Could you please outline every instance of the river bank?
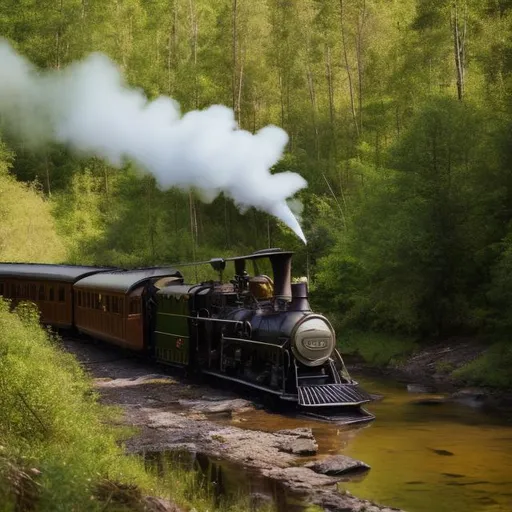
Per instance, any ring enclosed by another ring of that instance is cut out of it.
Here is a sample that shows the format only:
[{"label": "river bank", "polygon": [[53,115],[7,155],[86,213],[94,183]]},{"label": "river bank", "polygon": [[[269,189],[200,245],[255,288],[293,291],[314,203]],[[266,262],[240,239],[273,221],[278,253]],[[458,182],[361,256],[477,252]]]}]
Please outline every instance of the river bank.
[{"label": "river bank", "polygon": [[[344,355],[349,371],[371,376],[381,376],[402,383],[411,393],[439,393],[438,402],[449,401],[491,410],[505,410],[512,409],[512,389],[508,387],[501,387],[486,385],[486,379],[476,378],[483,370],[492,374],[493,368],[488,356],[490,347],[475,339],[467,338],[453,338],[416,347],[412,352],[407,346],[407,352],[394,354],[386,363],[369,361],[358,353]],[[435,399],[429,398],[429,403],[435,403]]]},{"label": "river bank", "polygon": [[270,432],[250,429],[249,425],[235,426],[245,420],[243,415],[255,407],[252,403],[224,390],[219,391],[164,372],[155,373],[155,366],[124,354],[113,348],[87,341],[64,339],[64,345],[92,375],[102,403],[123,407],[123,425],[135,428],[135,434],[125,442],[126,449],[131,453],[148,454],[186,451],[193,455],[199,454],[214,460],[224,460],[253,475],[273,481],[294,500],[302,503],[304,508],[310,503],[330,512],[345,511],[389,512],[396,509],[387,508],[338,490],[336,484],[349,478],[351,473],[360,473],[364,468],[364,464],[356,460],[341,456],[327,460],[325,465],[311,464],[318,447],[310,428],[287,429]]}]

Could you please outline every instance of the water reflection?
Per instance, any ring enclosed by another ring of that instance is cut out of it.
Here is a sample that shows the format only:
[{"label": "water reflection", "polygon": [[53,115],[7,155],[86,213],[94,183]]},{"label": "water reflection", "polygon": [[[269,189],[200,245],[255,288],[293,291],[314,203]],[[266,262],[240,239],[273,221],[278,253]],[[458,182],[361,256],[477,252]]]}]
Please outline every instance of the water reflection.
[{"label": "water reflection", "polygon": [[347,489],[355,495],[412,512],[512,512],[512,424],[510,417],[489,413],[463,405],[439,402],[434,405],[419,405],[415,402],[426,395],[408,393],[404,385],[390,384],[385,381],[360,379],[365,389],[385,396],[381,401],[372,403],[370,408],[377,418],[373,424],[357,429],[342,429],[337,426],[299,418],[289,418],[260,411],[254,411],[243,416],[247,421],[236,424],[242,427],[272,431],[286,428],[311,427],[318,442],[320,455],[343,453],[367,463],[373,468],[360,482],[339,483],[340,489]]},{"label": "water reflection", "polygon": [[[232,510],[238,503],[253,510],[259,510],[281,512],[304,512],[308,507],[299,497],[292,494],[275,480],[263,477],[253,470],[222,460],[213,459],[201,453],[191,453],[185,450],[174,450],[159,452],[144,452],[144,458],[147,468],[153,470],[164,482],[170,473],[176,477],[176,467],[188,472],[189,477],[195,478],[194,484],[187,489],[192,498],[196,493],[194,489],[201,488],[203,493],[210,497],[211,504],[223,510]],[[171,479],[170,484],[176,483]]]}]

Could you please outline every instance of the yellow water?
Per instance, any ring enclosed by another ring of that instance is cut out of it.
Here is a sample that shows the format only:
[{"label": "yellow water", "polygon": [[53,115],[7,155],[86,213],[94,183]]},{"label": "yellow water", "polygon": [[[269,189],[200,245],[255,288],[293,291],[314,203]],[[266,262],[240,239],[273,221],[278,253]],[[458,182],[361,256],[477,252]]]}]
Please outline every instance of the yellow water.
[{"label": "yellow water", "polygon": [[372,403],[369,408],[376,416],[376,421],[364,428],[345,430],[333,425],[305,419],[291,418],[256,410],[243,416],[246,421],[236,425],[272,431],[287,428],[310,426],[319,444],[319,456],[341,453],[364,461],[372,468],[361,481],[339,484],[340,488],[347,489],[358,497],[370,499],[389,506],[399,507],[409,512],[512,512],[512,421],[510,417],[494,415],[463,405],[446,404],[434,405],[418,405],[413,402],[428,395],[409,394],[404,386],[375,381],[362,381],[368,391],[385,395],[382,401]]}]

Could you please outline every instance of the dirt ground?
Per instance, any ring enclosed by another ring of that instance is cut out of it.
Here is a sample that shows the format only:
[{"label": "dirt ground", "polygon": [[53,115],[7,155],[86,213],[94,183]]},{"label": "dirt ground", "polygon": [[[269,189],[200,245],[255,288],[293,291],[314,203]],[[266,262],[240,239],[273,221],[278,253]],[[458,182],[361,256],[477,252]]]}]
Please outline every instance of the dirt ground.
[{"label": "dirt ground", "polygon": [[[305,465],[318,447],[310,429],[299,429],[270,432],[238,428],[230,420],[258,405],[229,391],[216,389],[170,372],[165,368],[137,358],[131,354],[92,340],[65,338],[63,344],[91,374],[103,403],[122,407],[124,414],[123,424],[134,427],[137,434],[126,442],[126,449],[141,454],[176,450],[227,461],[240,467],[240,471],[246,471],[274,481],[289,493],[307,503],[314,503],[331,512],[365,511],[369,512],[398,510],[381,506],[336,490],[336,482],[349,478],[352,471],[359,471],[364,464],[340,455],[334,460],[326,460],[324,465]],[[330,468],[326,475],[318,467]]]}]

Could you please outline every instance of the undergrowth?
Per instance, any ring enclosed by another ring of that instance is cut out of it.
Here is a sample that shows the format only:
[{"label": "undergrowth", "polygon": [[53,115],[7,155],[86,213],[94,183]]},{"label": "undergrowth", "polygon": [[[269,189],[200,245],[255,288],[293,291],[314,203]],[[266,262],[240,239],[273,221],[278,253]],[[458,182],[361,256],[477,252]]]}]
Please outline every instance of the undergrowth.
[{"label": "undergrowth", "polygon": [[40,327],[37,308],[28,304],[21,304],[11,313],[9,302],[0,299],[0,512],[29,511],[47,512],[72,511],[119,511],[148,510],[146,496],[157,496],[168,498],[189,509],[194,508],[199,512],[250,510],[246,498],[240,497],[233,502],[219,502],[207,485],[198,485],[196,473],[170,468],[164,480],[146,470],[141,457],[125,455],[121,440],[127,436],[127,429],[112,426],[112,419],[117,411],[99,404],[90,379],[72,356],[61,349],[54,335]]},{"label": "undergrowth", "polygon": [[512,346],[504,341],[490,346],[488,350],[481,356],[453,372],[451,375],[461,382],[467,385],[482,386],[504,389],[512,389],[512,374],[509,369],[512,368]]},{"label": "undergrowth", "polygon": [[417,344],[412,338],[408,338],[397,335],[392,335],[370,331],[346,331],[338,335],[338,347],[342,355],[359,355],[366,362],[372,365],[382,367],[392,363],[398,363],[409,355],[418,348]]}]

